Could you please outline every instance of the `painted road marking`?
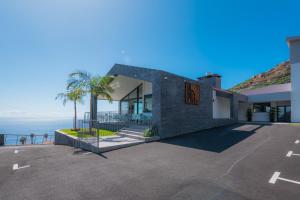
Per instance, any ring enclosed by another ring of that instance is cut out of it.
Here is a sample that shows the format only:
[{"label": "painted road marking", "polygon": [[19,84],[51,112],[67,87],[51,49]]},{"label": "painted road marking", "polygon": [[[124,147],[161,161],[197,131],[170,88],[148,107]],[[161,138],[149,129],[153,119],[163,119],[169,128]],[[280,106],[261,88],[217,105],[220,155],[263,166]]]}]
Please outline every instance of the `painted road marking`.
[{"label": "painted road marking", "polygon": [[270,178],[269,183],[274,184],[275,184],[278,178],[279,178],[280,172],[274,172],[273,176]]},{"label": "painted road marking", "polygon": [[30,167],[30,165],[27,165],[19,167],[19,165],[18,164],[14,164],[12,169],[15,170],[26,168]]},{"label": "painted road marking", "polygon": [[277,172],[276,170],[272,176],[269,181],[270,184],[274,184],[278,181],[276,180],[280,180],[296,184],[299,184],[300,186],[300,182],[292,180],[279,177],[280,176],[280,172]]},{"label": "painted road marking", "polygon": [[294,154],[293,151],[289,151],[286,155],[286,157],[296,156],[300,156],[300,154]]},{"label": "painted road marking", "polygon": [[25,150],[20,150],[16,149],[15,148],[14,153],[17,154],[22,151],[23,151]]},{"label": "painted road marking", "polygon": [[300,141],[298,140],[296,140],[295,143],[296,144],[300,143]]},{"label": "painted road marking", "polygon": [[92,152],[91,152],[86,152],[82,154],[87,155],[92,154]]}]

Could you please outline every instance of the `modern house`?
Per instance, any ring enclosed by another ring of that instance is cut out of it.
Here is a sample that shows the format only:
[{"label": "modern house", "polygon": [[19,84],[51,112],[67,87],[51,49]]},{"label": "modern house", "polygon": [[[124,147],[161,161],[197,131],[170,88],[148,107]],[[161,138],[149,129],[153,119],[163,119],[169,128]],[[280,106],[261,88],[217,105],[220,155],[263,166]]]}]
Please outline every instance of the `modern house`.
[{"label": "modern house", "polygon": [[[123,65],[117,64],[113,66],[107,75],[116,77],[112,84],[114,91],[112,95],[113,100],[119,101],[119,115],[131,115],[134,120],[151,119],[152,126],[157,127],[159,136],[163,138],[197,131],[201,130],[225,125],[247,120],[247,110],[250,108],[253,112],[252,121],[269,121],[269,114],[271,107],[276,107],[278,111],[275,120],[285,122],[300,122],[300,48],[300,36],[287,39],[291,53],[290,59],[291,65],[291,83],[278,85],[274,85],[253,90],[244,91],[239,94],[226,91],[221,89],[221,76],[217,74],[209,74],[196,80],[191,79],[160,70]],[[97,102],[94,98],[93,108],[94,112],[91,115],[95,120],[97,111]]]}]

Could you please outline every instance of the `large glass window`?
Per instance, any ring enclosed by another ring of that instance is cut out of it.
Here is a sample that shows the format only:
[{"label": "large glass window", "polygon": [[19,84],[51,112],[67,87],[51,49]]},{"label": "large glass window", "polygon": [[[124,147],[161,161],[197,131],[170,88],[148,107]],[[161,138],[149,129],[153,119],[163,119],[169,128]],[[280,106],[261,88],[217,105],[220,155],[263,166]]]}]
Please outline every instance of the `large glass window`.
[{"label": "large glass window", "polygon": [[122,100],[120,103],[120,114],[128,114],[129,108],[129,104],[128,100]]},{"label": "large glass window", "polygon": [[145,95],[144,98],[144,112],[148,112],[146,113],[151,112],[152,112],[152,95],[151,94],[149,95]]},{"label": "large glass window", "polygon": [[254,103],[253,106],[253,112],[270,112],[270,103]]},{"label": "large glass window", "polygon": [[141,114],[143,111],[143,97],[142,99],[143,94],[142,85],[141,85],[135,89],[126,96],[120,101],[120,108],[121,114]]}]

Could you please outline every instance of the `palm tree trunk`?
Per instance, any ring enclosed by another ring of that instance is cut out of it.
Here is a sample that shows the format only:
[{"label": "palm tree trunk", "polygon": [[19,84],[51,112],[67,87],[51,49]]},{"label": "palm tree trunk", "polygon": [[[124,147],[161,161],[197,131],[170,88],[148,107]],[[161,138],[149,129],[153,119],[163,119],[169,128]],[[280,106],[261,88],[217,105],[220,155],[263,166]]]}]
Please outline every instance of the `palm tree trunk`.
[{"label": "palm tree trunk", "polygon": [[93,96],[91,92],[90,99],[90,116],[89,129],[89,133],[92,134],[92,130],[93,122],[92,123],[93,117]]},{"label": "palm tree trunk", "polygon": [[75,99],[74,104],[74,130],[77,130],[77,104]]},{"label": "palm tree trunk", "polygon": [[91,93],[90,98],[90,119],[92,122],[93,118],[93,96]]}]

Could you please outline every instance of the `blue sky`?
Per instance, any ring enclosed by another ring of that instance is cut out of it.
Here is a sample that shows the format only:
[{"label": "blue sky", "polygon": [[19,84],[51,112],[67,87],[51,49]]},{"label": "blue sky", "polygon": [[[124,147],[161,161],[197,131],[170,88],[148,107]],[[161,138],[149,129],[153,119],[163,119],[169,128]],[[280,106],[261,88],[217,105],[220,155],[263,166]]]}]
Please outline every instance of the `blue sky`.
[{"label": "blue sky", "polygon": [[[276,1],[199,0],[195,1],[191,0],[147,0],[53,0],[49,1],[31,0],[2,0],[0,4],[0,89],[1,93],[0,104],[0,117],[25,117],[52,118],[68,117],[72,116],[72,104],[63,107],[61,103],[54,100],[57,93],[64,91],[64,86],[68,73],[78,69],[86,70],[92,73],[104,75],[114,63],[120,63],[161,69],[192,78],[201,76],[208,72],[218,73],[223,76],[222,83],[225,89],[268,69],[279,63],[288,59],[288,49],[285,39],[289,36],[300,35],[300,28],[299,1],[280,0]],[[80,114],[88,109],[88,99],[85,105],[79,107]],[[108,111],[113,106],[100,105]]]}]

